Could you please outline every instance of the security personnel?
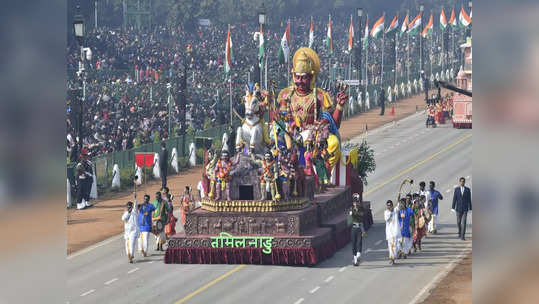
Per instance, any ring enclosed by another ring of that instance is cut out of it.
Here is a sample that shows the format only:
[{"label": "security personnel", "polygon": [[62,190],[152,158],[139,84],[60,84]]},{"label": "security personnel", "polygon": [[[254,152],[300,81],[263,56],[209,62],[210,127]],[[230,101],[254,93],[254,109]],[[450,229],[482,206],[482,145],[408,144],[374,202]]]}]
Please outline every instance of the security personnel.
[{"label": "security personnel", "polygon": [[353,205],[349,212],[349,217],[351,218],[352,230],[352,234],[351,239],[352,241],[353,259],[354,266],[358,266],[360,261],[362,246],[363,237],[367,236],[366,235],[363,222],[364,214],[364,209],[361,203],[361,196],[357,193],[353,193]]},{"label": "security personnel", "polygon": [[92,164],[88,159],[88,150],[85,148],[83,148],[80,155],[81,159],[76,167],[77,173],[77,186],[78,192],[77,209],[81,210],[92,206],[90,202],[90,194],[92,186],[93,180],[93,168]]}]

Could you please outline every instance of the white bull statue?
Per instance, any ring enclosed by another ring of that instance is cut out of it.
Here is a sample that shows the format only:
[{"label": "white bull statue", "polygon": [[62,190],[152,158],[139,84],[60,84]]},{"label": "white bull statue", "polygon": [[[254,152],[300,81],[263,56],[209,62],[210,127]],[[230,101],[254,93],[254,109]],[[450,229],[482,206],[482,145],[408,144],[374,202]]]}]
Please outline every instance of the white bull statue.
[{"label": "white bull statue", "polygon": [[236,141],[236,151],[240,152],[244,144],[249,144],[249,153],[263,154],[265,149],[263,131],[263,122],[261,118],[263,113],[260,103],[261,96],[257,86],[250,83],[247,89],[246,94],[243,98],[243,103],[245,107],[245,118],[242,119],[243,123],[237,130]]}]

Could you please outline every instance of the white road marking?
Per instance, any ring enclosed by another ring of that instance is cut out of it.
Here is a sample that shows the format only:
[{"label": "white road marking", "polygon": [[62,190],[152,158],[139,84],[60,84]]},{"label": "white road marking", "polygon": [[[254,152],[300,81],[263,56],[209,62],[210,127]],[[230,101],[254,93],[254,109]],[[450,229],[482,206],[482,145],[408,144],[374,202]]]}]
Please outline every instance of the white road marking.
[{"label": "white road marking", "polygon": [[375,246],[377,246],[381,244],[383,240],[378,240],[380,241],[375,242]]},{"label": "white road marking", "polygon": [[83,297],[92,293],[95,292],[95,289],[92,289],[80,295],[82,297]]},{"label": "white road marking", "polygon": [[154,261],[150,261],[149,264],[155,263],[154,262]]},{"label": "white road marking", "polygon": [[335,276],[328,276],[330,277],[326,278],[325,282],[327,283],[331,281],[334,277]]},{"label": "white road marking", "polygon": [[458,262],[464,258],[464,256],[470,252],[468,249],[472,246],[470,244],[464,248],[456,259],[455,259],[443,270],[439,273],[409,302],[409,304],[413,304],[418,303],[420,299],[424,296],[424,294],[428,291],[434,286],[442,279],[456,266]]},{"label": "white road marking", "polygon": [[108,285],[118,280],[118,278],[113,278],[115,279],[112,279],[104,283],[106,285]]},{"label": "white road marking", "polygon": [[320,286],[318,286],[316,287],[310,291],[308,292],[312,294],[315,293],[319,288],[320,290]]},{"label": "white road marking", "polygon": [[136,267],[138,268],[135,268],[127,272],[129,274],[130,274],[138,270],[140,268]]},{"label": "white road marking", "polygon": [[346,266],[341,268],[340,267],[339,272],[344,272],[342,271],[346,270],[347,267]]},{"label": "white road marking", "polygon": [[373,250],[370,248],[368,248],[365,252],[366,253],[368,253]]},{"label": "white road marking", "polygon": [[298,299],[295,303],[294,301],[294,304],[299,304],[303,302],[304,300],[304,298],[302,298]]},{"label": "white road marking", "polygon": [[119,234],[94,245],[86,248],[82,250],[72,254],[67,257],[68,260],[88,252],[92,250],[108,244],[119,239],[123,236],[123,234]]}]

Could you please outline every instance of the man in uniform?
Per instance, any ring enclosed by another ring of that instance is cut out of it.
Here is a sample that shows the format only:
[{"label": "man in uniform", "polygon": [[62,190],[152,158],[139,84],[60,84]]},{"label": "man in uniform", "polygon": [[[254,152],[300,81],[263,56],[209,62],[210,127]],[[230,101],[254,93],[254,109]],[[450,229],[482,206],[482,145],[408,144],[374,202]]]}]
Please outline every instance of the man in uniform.
[{"label": "man in uniform", "polygon": [[77,169],[77,181],[79,194],[77,204],[77,209],[79,210],[87,208],[92,206],[90,202],[90,194],[92,186],[93,180],[93,167],[92,163],[88,159],[88,152],[87,148],[82,148],[80,157],[82,158],[76,167]]},{"label": "man in uniform", "polygon": [[352,234],[351,238],[353,246],[352,245],[353,255],[353,260],[354,266],[359,266],[362,248],[363,237],[366,236],[363,223],[364,211],[361,201],[360,195],[357,193],[353,193],[353,205],[349,212],[349,216],[351,217],[352,221]]}]

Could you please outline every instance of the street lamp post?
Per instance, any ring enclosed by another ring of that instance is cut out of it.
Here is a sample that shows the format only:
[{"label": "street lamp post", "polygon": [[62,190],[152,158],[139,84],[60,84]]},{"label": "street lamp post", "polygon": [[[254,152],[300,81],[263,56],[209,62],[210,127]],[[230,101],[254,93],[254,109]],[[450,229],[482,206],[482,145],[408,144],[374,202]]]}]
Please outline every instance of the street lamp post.
[{"label": "street lamp post", "polygon": [[359,40],[358,38],[359,43],[358,50],[358,56],[356,61],[357,63],[358,79],[359,83],[358,85],[360,89],[359,88],[359,93],[360,99],[362,102],[361,109],[359,110],[364,111],[363,93],[361,89],[362,71],[361,73],[362,57],[362,45],[361,41],[362,33],[361,24],[362,20],[363,10],[362,8],[357,8],[358,22],[358,34]]},{"label": "street lamp post", "polygon": [[[83,125],[83,110],[84,90],[86,79],[84,63],[84,48],[85,24],[83,15],[78,14],[74,16],[73,25],[74,33],[77,40],[79,44],[80,48],[79,68],[77,74],[79,81],[79,106],[80,106],[78,126],[78,152],[82,151],[83,131],[82,133]],[[77,5],[77,11],[80,12],[80,7]]]},{"label": "street lamp post", "polygon": [[[265,10],[264,3],[262,3],[262,8],[260,12],[258,14],[258,20],[262,34],[263,32],[263,27],[266,22],[266,14]],[[263,62],[264,59],[261,60],[258,64],[260,72],[260,80],[259,87],[262,88],[263,78],[263,70],[261,64],[261,62]],[[259,39],[261,39],[260,36]]]},{"label": "street lamp post", "polygon": [[420,5],[421,23],[419,39],[420,43],[420,73],[423,72],[423,44],[422,40],[423,40],[422,34],[423,30],[423,17],[424,5]]},{"label": "street lamp post", "polygon": [[172,103],[171,88],[172,86],[170,80],[169,81],[166,86],[168,90],[168,137],[169,139],[172,137],[171,134],[171,107]]},{"label": "street lamp post", "polygon": [[[471,29],[471,25],[470,24],[467,28],[467,36],[471,37],[472,33]],[[470,13],[471,15],[472,5],[472,1],[468,1],[470,2],[468,4]]]}]

